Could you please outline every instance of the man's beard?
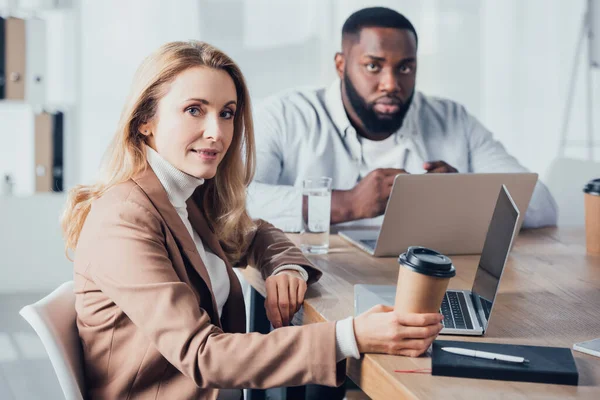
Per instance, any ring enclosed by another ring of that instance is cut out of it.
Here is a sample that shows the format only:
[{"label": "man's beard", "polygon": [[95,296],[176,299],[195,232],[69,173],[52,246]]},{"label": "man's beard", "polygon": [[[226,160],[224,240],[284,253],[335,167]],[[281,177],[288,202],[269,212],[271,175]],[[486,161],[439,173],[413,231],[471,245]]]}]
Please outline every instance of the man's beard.
[{"label": "man's beard", "polygon": [[396,131],[401,127],[414,97],[414,90],[406,101],[400,105],[400,109],[396,113],[390,114],[386,117],[377,114],[373,107],[376,103],[367,103],[365,99],[357,92],[347,73],[344,73],[344,81],[347,98],[355,112],[369,134],[384,136],[388,136]]}]

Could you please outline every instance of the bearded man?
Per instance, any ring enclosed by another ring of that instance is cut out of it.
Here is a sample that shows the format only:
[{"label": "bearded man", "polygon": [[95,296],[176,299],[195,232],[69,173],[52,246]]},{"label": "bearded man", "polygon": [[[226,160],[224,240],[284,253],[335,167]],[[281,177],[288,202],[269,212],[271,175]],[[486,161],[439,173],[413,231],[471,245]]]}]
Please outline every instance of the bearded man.
[{"label": "bearded man", "polygon": [[[266,219],[284,231],[297,232],[302,229],[302,180],[311,177],[329,176],[333,178],[331,224],[352,222],[369,225],[380,225],[395,176],[402,173],[445,173],[528,172],[479,121],[469,114],[461,104],[445,99],[432,97],[415,90],[417,63],[418,36],[411,22],[396,11],[381,7],[358,10],[346,20],[342,30],[342,51],[335,55],[335,66],[338,78],[330,87],[317,90],[294,90],[266,99],[257,108],[254,115],[257,152],[257,169],[254,182],[249,187],[248,208],[252,217]],[[557,224],[557,207],[548,189],[538,180],[524,220],[524,227],[538,227]]]}]

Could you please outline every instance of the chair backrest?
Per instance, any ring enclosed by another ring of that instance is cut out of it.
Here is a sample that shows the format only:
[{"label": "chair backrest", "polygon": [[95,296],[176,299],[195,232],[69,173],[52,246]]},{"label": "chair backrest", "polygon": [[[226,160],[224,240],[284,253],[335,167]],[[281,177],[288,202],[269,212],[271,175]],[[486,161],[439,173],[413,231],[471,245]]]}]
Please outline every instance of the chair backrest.
[{"label": "chair backrest", "polygon": [[33,328],[41,340],[47,352],[64,394],[67,400],[75,399],[82,400],[85,392],[82,348],[76,324],[75,296],[73,290],[73,281],[64,283],[47,296],[35,303],[21,309],[20,314]]},{"label": "chair backrest", "polygon": [[600,164],[592,161],[582,160],[567,158],[557,158],[552,163],[546,175],[545,181],[547,184],[558,205],[559,216],[558,223],[559,226],[583,226],[585,221],[584,216],[584,196],[583,189],[586,183],[592,179],[596,178],[600,178]]}]

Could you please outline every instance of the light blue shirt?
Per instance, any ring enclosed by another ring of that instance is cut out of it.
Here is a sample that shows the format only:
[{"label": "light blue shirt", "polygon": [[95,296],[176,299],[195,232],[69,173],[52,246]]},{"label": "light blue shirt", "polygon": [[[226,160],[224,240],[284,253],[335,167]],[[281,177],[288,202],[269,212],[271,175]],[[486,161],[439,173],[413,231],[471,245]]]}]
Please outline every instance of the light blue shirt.
[{"label": "light blue shirt", "polygon": [[[342,102],[340,81],[336,80],[329,88],[314,90],[294,90],[266,99],[255,109],[254,118],[257,153],[257,168],[255,178],[248,191],[248,209],[253,218],[263,218],[285,231],[296,232],[301,230],[302,180],[309,177],[324,176],[332,177],[333,190],[351,190],[369,169],[385,166],[364,164],[375,157],[365,155],[366,139],[360,138],[348,118]],[[402,126],[389,141],[391,152],[397,151],[397,157],[384,156],[389,168],[404,168],[409,172],[417,172],[425,161],[443,160],[462,173],[528,172],[478,120],[467,113],[464,107],[452,101],[428,96],[417,91]],[[538,180],[524,220],[524,227],[538,227],[557,224],[557,206],[549,191],[542,182]],[[358,221],[352,224],[380,225],[382,217]]]}]

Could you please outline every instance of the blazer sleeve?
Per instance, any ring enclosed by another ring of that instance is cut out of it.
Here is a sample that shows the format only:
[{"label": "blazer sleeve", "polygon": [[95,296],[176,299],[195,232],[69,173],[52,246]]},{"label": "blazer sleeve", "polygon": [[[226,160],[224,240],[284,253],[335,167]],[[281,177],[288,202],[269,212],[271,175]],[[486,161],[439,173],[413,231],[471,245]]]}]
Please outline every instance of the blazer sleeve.
[{"label": "blazer sleeve", "polygon": [[300,249],[292,242],[288,238],[286,234],[271,224],[263,220],[256,220],[257,228],[252,234],[246,254],[236,265],[239,267],[250,265],[260,270],[261,274],[264,279],[272,275],[273,271],[279,267],[288,264],[295,264],[304,267],[309,276],[308,284],[314,283],[322,276],[322,272],[318,269],[305,257]]},{"label": "blazer sleeve", "polygon": [[[201,388],[261,388],[302,385],[312,383],[332,386],[341,384],[345,376],[345,363],[336,363],[335,322],[321,323],[298,327],[284,327],[265,335],[256,333],[242,334],[225,333],[211,323],[210,318],[190,286],[180,280],[173,266],[164,241],[163,226],[158,217],[136,202],[128,200],[108,211],[100,218],[93,218],[90,226],[96,239],[88,259],[88,273],[100,290],[114,302],[171,364]],[[275,251],[290,246],[279,241],[267,246],[265,237],[280,237],[271,229],[262,228],[258,242],[252,255],[256,257],[260,245],[266,247],[268,254],[258,260],[268,266],[277,264]],[[286,262],[299,256],[291,250],[292,257],[279,257]]]}]

